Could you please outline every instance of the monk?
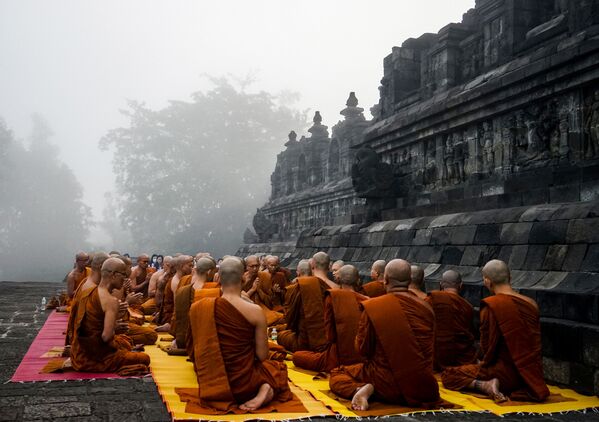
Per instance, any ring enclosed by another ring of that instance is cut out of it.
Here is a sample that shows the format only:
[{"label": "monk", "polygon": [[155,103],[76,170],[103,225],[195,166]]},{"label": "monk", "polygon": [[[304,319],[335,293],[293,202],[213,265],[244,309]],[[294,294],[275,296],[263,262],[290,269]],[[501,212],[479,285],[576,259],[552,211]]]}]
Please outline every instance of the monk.
[{"label": "monk", "polygon": [[130,277],[131,286],[131,290],[136,293],[141,292],[145,299],[148,295],[148,288],[150,277],[148,274],[149,256],[146,254],[141,254],[137,259],[137,264],[132,270]]},{"label": "monk", "polygon": [[288,279],[286,273],[281,270],[279,257],[273,255],[266,258],[266,269],[269,275],[272,288],[272,292],[271,296],[272,300],[273,310],[282,312],[285,298],[285,294],[288,283]]},{"label": "monk", "polygon": [[328,278],[328,271],[330,267],[330,259],[329,255],[324,252],[320,251],[313,255],[312,259],[310,260],[311,270],[314,276],[318,278],[326,284],[331,289],[335,289],[340,288],[338,284]]},{"label": "monk", "polygon": [[[285,308],[285,315],[287,323],[287,327],[279,332],[277,342],[287,350],[293,352],[300,350],[306,350],[316,352],[323,352],[327,346],[327,341],[324,323],[324,304],[325,292],[330,289],[329,285],[315,274],[325,274],[329,267],[329,262],[325,259],[320,260],[316,265],[313,258],[310,263],[313,276],[296,277],[296,282],[290,285],[287,289]],[[298,263],[298,274],[303,270]],[[338,285],[327,278],[329,282],[338,287]]]},{"label": "monk", "polygon": [[185,349],[188,345],[189,317],[189,311],[192,304],[203,297],[219,297],[221,292],[219,286],[211,281],[216,270],[216,264],[213,259],[206,257],[202,257],[196,261],[194,268],[192,279],[192,283],[179,288],[176,294],[175,301],[175,314],[171,322],[173,326],[172,330],[176,339],[173,342],[172,347],[176,349]]},{"label": "monk", "polygon": [[493,295],[481,300],[480,323],[480,340],[482,359],[480,363],[447,368],[442,372],[442,380],[445,387],[454,390],[470,389],[484,393],[497,402],[505,401],[507,394],[512,400],[535,401],[543,401],[548,397],[549,391],[545,383],[543,376],[539,311],[535,301],[514,291],[511,286],[511,274],[505,262],[498,260],[491,260],[484,266],[482,272],[484,285]]},{"label": "monk", "polygon": [[408,290],[411,277],[411,270],[408,262],[400,259],[394,259],[388,263],[385,269],[385,284],[388,294],[362,302],[363,311],[354,344],[366,362],[332,369],[329,381],[331,390],[342,398],[352,399],[352,408],[356,410],[367,410],[370,398],[395,404],[429,408],[437,405],[440,400],[438,386],[433,372],[434,314],[431,307]]},{"label": "monk", "polygon": [[427,295],[425,291],[424,270],[420,266],[416,265],[411,265],[411,278],[412,276],[411,282],[409,286],[409,290],[418,297],[423,300],[426,299]]},{"label": "monk", "polygon": [[78,303],[79,299],[84,291],[98,286],[101,278],[101,268],[104,262],[109,258],[108,254],[101,252],[95,254],[90,264],[91,274],[85,278],[84,282],[80,284],[78,288],[75,292],[71,304],[71,310],[68,321],[65,339],[65,346],[70,346],[73,336],[73,332],[76,313],[77,315]]},{"label": "monk", "polygon": [[339,270],[345,265],[344,261],[342,260],[338,260],[331,264],[331,272],[333,277],[333,281],[337,284],[339,284],[338,275]]},{"label": "monk", "polygon": [[71,360],[73,368],[78,371],[93,372],[124,372],[147,373],[150,360],[148,354],[132,352],[118,348],[114,343],[115,334],[126,332],[128,324],[118,319],[119,309],[119,301],[111,294],[113,290],[121,288],[127,276],[125,264],[119,258],[108,258],[101,267],[101,280],[98,286],[82,292],[75,318],[71,351]]},{"label": "monk", "polygon": [[473,331],[473,320],[474,310],[471,304],[459,295],[462,288],[462,279],[460,274],[452,269],[443,273],[439,291],[432,291],[425,300],[432,306],[435,313],[435,328],[434,368],[439,371],[448,366],[458,366],[476,362],[477,352],[475,345],[475,337]]},{"label": "monk", "polygon": [[284,317],[282,307],[274,305],[278,296],[273,293],[273,281],[269,272],[265,271],[259,271],[260,264],[257,256],[252,255],[245,258],[245,262],[246,270],[243,275],[242,289],[252,301],[260,306],[265,314],[269,326],[281,322]]},{"label": "monk", "polygon": [[165,291],[163,301],[163,306],[169,311],[170,316],[163,324],[155,328],[155,331],[160,332],[171,332],[171,321],[174,314],[174,299],[180,282],[183,277],[190,275],[193,268],[193,257],[186,255],[179,255],[173,259],[173,264],[175,272],[169,283],[165,287]]},{"label": "monk", "polygon": [[358,325],[361,315],[360,303],[369,298],[356,292],[359,287],[359,272],[353,265],[345,265],[338,272],[338,280],[340,288],[327,291],[324,307],[324,313],[327,342],[326,348],[322,352],[296,351],[293,355],[293,363],[298,367],[319,372],[327,372],[340,365],[349,365],[362,362],[362,358],[357,352],[354,346],[354,342],[358,329]]},{"label": "monk", "polygon": [[174,299],[171,293],[170,297],[171,301],[165,299],[170,288],[170,284],[172,279],[175,274],[174,258],[170,256],[164,258],[163,264],[165,272],[158,281],[157,285],[156,298],[157,306],[159,310],[154,319],[156,323],[160,326],[164,325],[171,320],[174,310]]},{"label": "monk", "polygon": [[161,278],[162,278],[165,271],[164,264],[164,258],[162,263],[163,267],[153,273],[149,279],[147,295],[147,300],[141,305],[145,315],[151,315],[156,313],[159,308],[157,304],[156,298],[158,283]]},{"label": "monk", "polygon": [[76,290],[83,281],[89,274],[90,270],[87,270],[87,266],[89,262],[89,255],[84,252],[77,252],[75,259],[75,264],[74,268],[70,271],[66,278],[67,286],[67,292],[69,299],[72,299]]},{"label": "monk", "polygon": [[384,272],[386,265],[386,261],[382,260],[378,260],[373,263],[371,270],[371,282],[367,283],[362,286],[362,293],[372,298],[380,296],[386,294],[386,290],[384,284]]},{"label": "monk", "polygon": [[194,360],[199,389],[199,397],[202,405],[226,411],[237,404],[241,410],[250,411],[263,407],[275,398],[279,401],[288,401],[291,397],[287,377],[287,366],[282,362],[267,360],[268,352],[268,343],[266,333],[266,319],[260,307],[244,299],[241,294],[242,278],[244,267],[239,259],[227,258],[220,264],[220,281],[223,293],[221,298],[204,298],[192,305],[190,313]]}]

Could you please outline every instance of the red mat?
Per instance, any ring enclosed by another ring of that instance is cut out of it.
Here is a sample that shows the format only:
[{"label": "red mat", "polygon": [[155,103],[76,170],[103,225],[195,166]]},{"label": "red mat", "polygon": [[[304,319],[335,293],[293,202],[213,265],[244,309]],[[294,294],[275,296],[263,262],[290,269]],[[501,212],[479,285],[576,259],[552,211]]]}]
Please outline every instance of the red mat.
[{"label": "red mat", "polygon": [[60,373],[39,373],[50,360],[56,358],[43,357],[54,348],[64,346],[66,329],[69,315],[64,313],[58,313],[54,310],[48,317],[48,318],[30,347],[10,381],[14,382],[33,381],[70,380],[79,380],[113,378],[123,378],[116,374],[110,373],[87,373],[71,371]]}]

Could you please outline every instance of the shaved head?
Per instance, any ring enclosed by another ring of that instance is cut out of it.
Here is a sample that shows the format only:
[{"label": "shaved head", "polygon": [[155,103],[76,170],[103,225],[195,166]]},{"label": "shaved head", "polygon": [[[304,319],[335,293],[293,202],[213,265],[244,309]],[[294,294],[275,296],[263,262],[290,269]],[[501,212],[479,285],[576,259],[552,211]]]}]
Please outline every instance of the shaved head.
[{"label": "shaved head", "polygon": [[511,276],[510,271],[508,265],[504,262],[500,260],[491,260],[483,267],[482,272],[483,277],[488,279],[495,285],[509,284],[511,280]]},{"label": "shaved head", "polygon": [[91,264],[91,269],[94,271],[100,271],[104,262],[111,257],[106,253],[104,252],[97,252],[92,259]]},{"label": "shaved head", "polygon": [[373,264],[371,268],[371,278],[374,280],[383,280],[384,278],[384,272],[386,265],[386,261],[384,260],[378,260],[373,263]]},{"label": "shaved head", "polygon": [[298,262],[296,270],[297,274],[298,277],[305,276],[311,276],[312,274],[311,270],[310,261],[306,259],[303,259]]},{"label": "shaved head", "polygon": [[411,274],[412,284],[419,288],[417,289],[423,290],[424,288],[424,271],[420,266],[416,265],[412,265],[411,268]]},{"label": "shaved head", "polygon": [[111,257],[107,259],[106,259],[102,265],[101,268],[102,273],[108,273],[116,271],[119,271],[124,272],[126,267],[125,263],[119,258]]},{"label": "shaved head", "polygon": [[442,279],[440,283],[441,289],[451,288],[459,290],[462,284],[462,279],[460,273],[454,270],[447,270],[442,275]]},{"label": "shaved head", "polygon": [[240,259],[234,257],[230,257],[225,259],[221,262],[219,270],[220,274],[220,282],[224,287],[233,285],[237,284],[241,284],[244,268],[242,263]]},{"label": "shaved head", "polygon": [[390,287],[403,287],[407,288],[411,281],[411,269],[410,264],[406,261],[402,259],[393,259],[386,265],[384,275],[386,281]]},{"label": "shaved head", "polygon": [[200,257],[196,262],[195,266],[195,270],[198,275],[206,274],[210,271],[216,268],[216,264],[214,260],[208,257]]},{"label": "shaved head", "polygon": [[345,265],[340,268],[338,275],[339,284],[351,286],[355,288],[359,286],[359,273],[356,267],[352,265]]},{"label": "shaved head", "polygon": [[85,252],[81,251],[77,253],[75,257],[77,261],[78,260],[85,260],[89,259],[89,255]]},{"label": "shaved head", "polygon": [[324,252],[320,251],[313,255],[312,260],[312,265],[314,269],[325,271],[328,271],[330,267],[330,259],[329,255]]}]

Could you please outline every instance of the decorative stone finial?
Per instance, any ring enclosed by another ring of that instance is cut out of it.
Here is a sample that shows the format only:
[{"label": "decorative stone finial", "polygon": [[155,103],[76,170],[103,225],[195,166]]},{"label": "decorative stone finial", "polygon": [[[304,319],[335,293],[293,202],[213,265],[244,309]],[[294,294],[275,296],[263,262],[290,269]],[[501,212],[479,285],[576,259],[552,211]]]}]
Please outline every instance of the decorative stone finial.
[{"label": "decorative stone finial", "polygon": [[351,91],[353,92],[350,92],[348,100],[346,102],[346,106],[351,107],[357,107],[358,103],[358,100],[356,96],[355,97],[355,92]]},{"label": "decorative stone finial", "polygon": [[310,139],[315,140],[328,139],[328,127],[321,124],[322,120],[322,117],[319,111],[316,111],[313,120],[314,124],[308,131],[311,135]]},{"label": "decorative stone finial", "polygon": [[297,143],[297,136],[296,132],[292,130],[288,135],[288,141],[284,144],[287,146]]},{"label": "decorative stone finial", "polygon": [[316,111],[314,116],[313,121],[316,124],[321,124],[322,122],[322,116],[321,116],[319,111]]}]

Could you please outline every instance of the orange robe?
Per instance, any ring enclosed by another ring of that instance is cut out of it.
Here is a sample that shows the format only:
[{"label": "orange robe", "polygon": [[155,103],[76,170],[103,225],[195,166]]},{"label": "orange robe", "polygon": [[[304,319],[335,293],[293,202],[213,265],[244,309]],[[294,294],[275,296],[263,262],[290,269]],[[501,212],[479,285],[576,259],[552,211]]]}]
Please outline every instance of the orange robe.
[{"label": "orange robe", "polygon": [[89,372],[119,372],[132,366],[143,365],[147,373],[150,361],[148,354],[131,352],[121,348],[115,343],[114,339],[108,343],[103,341],[101,336],[104,328],[104,312],[102,308],[97,287],[81,292],[74,325],[73,337],[71,349],[71,359],[73,368],[78,371]]},{"label": "orange robe", "polygon": [[188,342],[190,329],[189,312],[192,304],[204,297],[220,297],[222,289],[214,287],[216,283],[205,283],[202,289],[195,290],[191,284],[185,286],[178,290],[175,300],[175,312],[173,318],[176,322],[174,332],[177,345],[178,348],[188,348],[189,352]]},{"label": "orange robe", "polygon": [[227,411],[237,404],[244,403],[254,397],[262,384],[267,383],[274,389],[274,399],[285,402],[291,398],[287,377],[287,366],[282,362],[267,360],[260,362],[255,357],[255,327],[232,305],[224,298],[205,298],[191,305],[190,316],[193,344],[193,360],[198,381],[200,404],[222,411]]},{"label": "orange robe", "polygon": [[[253,302],[257,304],[262,308],[267,320],[267,325],[270,326],[281,322],[284,316],[282,312],[274,310],[275,307],[273,299],[272,282],[271,275],[266,271],[260,271],[257,276],[260,280],[260,287],[254,292],[250,298]],[[252,287],[255,278],[242,284],[242,290],[248,292]]]},{"label": "orange robe", "polygon": [[432,306],[435,313],[436,328],[435,335],[434,366],[437,371],[448,366],[458,366],[476,362],[477,352],[474,344],[475,340],[473,332],[473,317],[474,311],[472,306],[467,300],[456,294],[440,291],[433,291],[425,300]]},{"label": "orange robe", "polygon": [[277,311],[282,312],[285,300],[285,296],[286,288],[289,283],[286,275],[283,271],[279,271],[274,274],[269,274],[271,278],[271,285],[273,286],[277,285],[280,289],[278,293],[272,290],[272,298],[273,310]]},{"label": "orange robe", "polygon": [[327,347],[327,340],[324,321],[324,302],[325,292],[330,288],[325,282],[314,276],[298,277],[296,282],[287,288],[285,314],[288,328],[279,332],[277,342],[287,350],[294,353],[299,350],[322,351]]},{"label": "orange robe", "polygon": [[157,323],[161,325],[163,324],[170,323],[174,312],[174,295],[172,291],[171,286],[173,276],[171,274],[164,286],[164,292],[159,315]]},{"label": "orange robe", "polygon": [[440,400],[437,382],[433,374],[434,313],[428,304],[408,293],[396,294],[389,294],[362,302],[364,309],[355,341],[356,347],[367,362],[348,366],[341,366],[331,371],[329,382],[331,390],[341,397],[351,399],[358,388],[368,383],[374,386],[373,399],[387,402],[415,407],[434,407]]},{"label": "orange robe", "polygon": [[325,350],[321,352],[303,351],[296,351],[293,355],[293,363],[299,367],[319,372],[323,371],[327,372],[340,365],[349,365],[362,362],[363,358],[358,354],[354,346],[354,340],[356,336],[361,315],[360,303],[369,298],[356,292],[345,290],[328,290],[324,306],[324,314],[326,334],[328,342]]},{"label": "orange robe", "polygon": [[498,294],[482,300],[480,318],[480,341],[483,358],[481,363],[446,368],[442,374],[442,380],[445,387],[454,390],[464,390],[476,379],[483,380],[498,378],[501,392],[509,395],[513,400],[542,401],[550,394],[543,377],[540,324],[538,307],[526,300],[512,295]]},{"label": "orange robe", "polygon": [[386,294],[386,289],[382,281],[370,281],[372,282],[362,285],[362,289],[361,293],[371,298],[377,297]]}]

